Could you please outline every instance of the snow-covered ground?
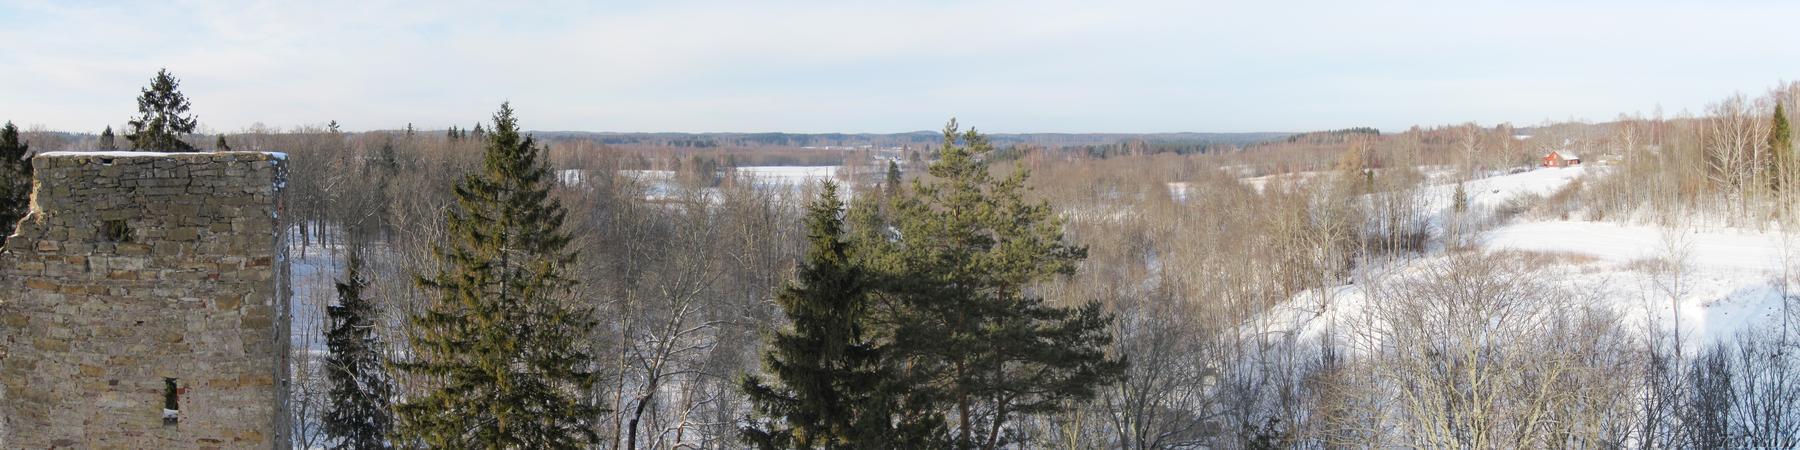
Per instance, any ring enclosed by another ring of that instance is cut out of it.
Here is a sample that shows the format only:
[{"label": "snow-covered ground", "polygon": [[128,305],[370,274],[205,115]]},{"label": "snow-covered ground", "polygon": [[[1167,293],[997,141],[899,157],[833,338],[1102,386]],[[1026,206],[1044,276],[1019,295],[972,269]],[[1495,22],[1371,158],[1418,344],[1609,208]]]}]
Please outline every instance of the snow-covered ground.
[{"label": "snow-covered ground", "polygon": [[1240,181],[1260,192],[1264,190],[1269,184],[1294,183],[1307,183],[1321,176],[1332,173],[1331,171],[1309,171],[1305,172],[1300,172],[1268,175],[1253,177],[1241,177]]},{"label": "snow-covered ground", "polygon": [[840,166],[752,166],[736,168],[739,177],[746,177],[756,180],[758,185],[773,187],[779,186],[796,188],[816,184],[820,181],[834,178]]},{"label": "snow-covered ground", "polygon": [[324,334],[326,324],[326,307],[336,301],[335,282],[342,276],[341,253],[336,245],[327,245],[319,240],[303,241],[299,235],[298,226],[287,230],[288,256],[292,294],[290,301],[291,322],[290,327],[292,345],[299,349],[318,354],[326,353]]},{"label": "snow-covered ground", "polygon": [[1485,248],[1567,253],[1593,259],[1583,270],[1569,272],[1564,282],[1575,288],[1592,290],[1628,319],[1640,323],[1647,319],[1668,329],[1674,324],[1667,289],[1660,287],[1674,280],[1672,273],[1645,269],[1657,261],[1680,261],[1684,274],[1679,296],[1680,322],[1683,332],[1707,337],[1709,342],[1729,338],[1755,325],[1781,319],[1783,297],[1780,290],[1783,274],[1800,271],[1800,236],[1785,238],[1779,233],[1762,233],[1731,229],[1681,229],[1611,223],[1558,221],[1518,223],[1482,235],[1481,245]]},{"label": "snow-covered ground", "polygon": [[[1464,189],[1471,209],[1477,211],[1491,210],[1516,197],[1533,195],[1538,196],[1549,196],[1573,181],[1590,175],[1590,170],[1584,166],[1566,168],[1541,168],[1522,172],[1475,179],[1464,183]],[[1426,198],[1430,203],[1429,211],[1446,211],[1453,206],[1454,182],[1446,177],[1434,177],[1443,181],[1425,189]]]},{"label": "snow-covered ground", "polygon": [[[735,168],[735,176],[750,180],[760,189],[783,189],[796,191],[813,186],[823,180],[835,179],[840,166],[747,166]],[[675,198],[682,192],[680,185],[676,182],[674,172],[666,170],[620,170],[619,174],[645,184],[646,190],[646,198],[653,200],[667,200]],[[717,198],[717,189],[705,188],[702,194],[708,198]],[[567,182],[572,179],[579,180],[580,175],[565,174],[560,177]]]},{"label": "snow-covered ground", "polygon": [[[1800,273],[1800,230],[1786,239],[1780,232],[1761,232],[1727,228],[1666,228],[1661,226],[1563,220],[1537,221],[1520,218],[1477,235],[1472,242],[1482,250],[1530,252],[1545,255],[1543,273],[1588,306],[1609,310],[1635,330],[1645,325],[1670,332],[1679,324],[1682,334],[1702,337],[1700,344],[1732,338],[1742,331],[1780,320],[1784,298],[1781,287],[1783,273]],[[1274,327],[1314,335],[1331,325],[1364,322],[1365,286],[1348,284],[1324,290],[1309,291],[1272,310],[1266,318]],[[1473,212],[1484,214],[1518,196],[1547,196],[1595,170],[1577,167],[1539,169],[1472,180],[1464,184]],[[1377,272],[1386,277],[1405,277],[1419,273],[1426,264],[1440,263],[1445,256],[1436,254],[1408,261],[1360,270]],[[1429,210],[1440,216],[1449,210],[1454,184],[1440,184],[1422,189]],[[1669,289],[1674,279],[1664,261],[1681,261],[1681,289]]]},{"label": "snow-covered ground", "polygon": [[1190,195],[1193,191],[1192,183],[1188,182],[1170,182],[1165,184],[1169,192],[1170,198],[1177,203],[1184,203],[1188,200]]}]

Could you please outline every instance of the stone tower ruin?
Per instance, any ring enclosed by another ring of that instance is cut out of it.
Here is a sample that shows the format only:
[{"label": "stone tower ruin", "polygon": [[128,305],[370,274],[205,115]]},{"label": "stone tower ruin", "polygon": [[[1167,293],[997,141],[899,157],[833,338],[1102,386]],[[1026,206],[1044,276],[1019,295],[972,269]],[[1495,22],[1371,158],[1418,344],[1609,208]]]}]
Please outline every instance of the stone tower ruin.
[{"label": "stone tower ruin", "polygon": [[287,448],[285,391],[288,338],[285,248],[278,225],[286,163],[282,155],[256,152],[196,153],[56,153],[33,157],[35,184],[31,210],[0,254],[0,448],[247,449]]}]

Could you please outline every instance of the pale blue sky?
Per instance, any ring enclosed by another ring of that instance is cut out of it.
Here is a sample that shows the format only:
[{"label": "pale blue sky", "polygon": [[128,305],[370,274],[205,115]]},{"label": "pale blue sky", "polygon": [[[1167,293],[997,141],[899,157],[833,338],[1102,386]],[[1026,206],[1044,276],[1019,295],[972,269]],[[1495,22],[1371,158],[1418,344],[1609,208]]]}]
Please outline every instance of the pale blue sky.
[{"label": "pale blue sky", "polygon": [[205,127],[229,131],[260,123],[283,128],[337,120],[350,130],[467,125],[486,118],[502,100],[511,100],[528,128],[541,130],[883,132],[935,129],[951,116],[990,132],[1296,131],[1362,126],[1390,129],[1461,122],[1535,124],[1547,119],[1610,119],[1623,112],[1696,110],[1733,92],[1757,93],[1800,76],[1800,2],[1203,2],[1197,1],[777,2],[388,2],[365,0],[136,3],[0,0],[0,119],[64,130],[94,131],[135,114],[134,96],[160,66],[177,74]]}]

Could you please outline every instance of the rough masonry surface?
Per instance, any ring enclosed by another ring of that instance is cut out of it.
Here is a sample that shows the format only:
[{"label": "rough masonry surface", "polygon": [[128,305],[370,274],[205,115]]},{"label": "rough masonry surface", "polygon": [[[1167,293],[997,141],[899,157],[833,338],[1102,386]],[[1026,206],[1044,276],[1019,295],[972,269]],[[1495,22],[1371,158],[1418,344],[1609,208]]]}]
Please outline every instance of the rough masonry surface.
[{"label": "rough masonry surface", "polygon": [[[0,442],[3,449],[79,448],[160,449],[286,448],[285,368],[288,342],[285,248],[278,231],[286,164],[282,155],[256,152],[158,154],[150,153],[57,153],[34,156],[35,184],[31,211],[0,253]],[[178,408],[164,411],[171,392]]]}]

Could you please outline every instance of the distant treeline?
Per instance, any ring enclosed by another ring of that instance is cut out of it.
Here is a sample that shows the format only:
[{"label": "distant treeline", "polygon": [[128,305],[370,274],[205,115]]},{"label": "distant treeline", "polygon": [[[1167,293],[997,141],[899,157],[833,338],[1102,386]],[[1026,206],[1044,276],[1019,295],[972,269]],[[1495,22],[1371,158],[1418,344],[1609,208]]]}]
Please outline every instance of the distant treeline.
[{"label": "distant treeline", "polygon": [[1372,136],[1379,136],[1381,131],[1372,127],[1354,127],[1341,129],[1302,133],[1288,136],[1286,142],[1292,143],[1305,141],[1319,143],[1342,142],[1348,137],[1361,135]]},{"label": "distant treeline", "polygon": [[[941,143],[941,132],[925,131],[880,134],[870,133],[628,133],[552,131],[533,133],[545,141],[588,140],[608,145],[637,145],[688,148],[746,147],[818,147],[929,148]],[[1129,141],[1155,142],[1159,145],[1185,145],[1192,147],[1221,144],[1242,146],[1286,137],[1290,133],[1152,133],[1138,134],[1116,133],[1023,133],[1019,134],[991,134],[991,142],[1004,146],[1026,144],[1055,148],[1119,145]]]}]

